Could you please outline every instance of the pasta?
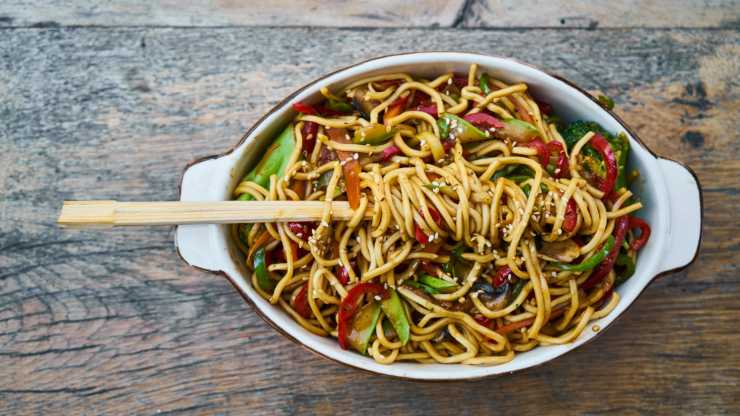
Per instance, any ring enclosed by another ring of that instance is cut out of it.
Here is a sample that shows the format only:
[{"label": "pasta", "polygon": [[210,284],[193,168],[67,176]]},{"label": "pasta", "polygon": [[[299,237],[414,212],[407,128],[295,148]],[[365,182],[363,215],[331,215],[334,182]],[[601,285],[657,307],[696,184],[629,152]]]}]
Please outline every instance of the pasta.
[{"label": "pasta", "polygon": [[[628,188],[638,172],[627,172],[628,140],[622,133],[615,137],[595,123],[580,120],[563,126],[547,104],[533,100],[527,84],[506,84],[471,65],[467,74],[445,73],[431,80],[400,73],[374,76],[351,83],[338,93],[322,89],[323,100],[315,105],[296,103],[297,115],[260,162],[236,187],[233,197],[243,200],[325,200],[323,218],[317,223],[279,223],[239,224],[232,227],[233,237],[252,273],[251,283],[261,296],[283,309],[310,333],[337,338],[343,349],[351,348],[385,365],[401,361],[494,365],[512,360],[516,354],[544,345],[570,343],[593,321],[608,314],[620,302],[614,287],[633,274],[637,252],[647,241],[651,228],[633,214],[643,206]],[[332,219],[331,201],[348,200],[356,215],[346,222]]]}]

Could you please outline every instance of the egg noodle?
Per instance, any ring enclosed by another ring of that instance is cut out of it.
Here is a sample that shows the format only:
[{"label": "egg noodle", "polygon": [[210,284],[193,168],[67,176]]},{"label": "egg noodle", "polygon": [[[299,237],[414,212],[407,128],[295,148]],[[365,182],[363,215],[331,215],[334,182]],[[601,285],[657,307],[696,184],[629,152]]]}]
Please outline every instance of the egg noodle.
[{"label": "egg noodle", "polygon": [[[619,148],[603,132],[590,130],[570,142],[561,135],[563,129],[546,105],[533,99],[525,83],[510,85],[480,72],[474,64],[466,75],[447,73],[430,80],[399,73],[375,76],[355,81],[339,93],[323,89],[323,104],[295,106],[300,111],[287,130],[281,170],[258,181],[248,175],[235,189],[234,198],[254,200],[315,200],[327,202],[321,222],[240,224],[232,228],[233,237],[252,272],[251,283],[260,295],[282,309],[306,329],[316,335],[336,337],[344,348],[352,348],[384,364],[402,361],[488,365],[509,362],[516,354],[540,346],[573,342],[592,321],[610,313],[620,300],[614,286],[633,272],[637,250],[647,241],[649,226],[631,214],[643,207],[615,175],[628,176],[624,164],[614,165],[629,149]],[[332,219],[331,201],[349,200],[355,212],[349,221]]]}]

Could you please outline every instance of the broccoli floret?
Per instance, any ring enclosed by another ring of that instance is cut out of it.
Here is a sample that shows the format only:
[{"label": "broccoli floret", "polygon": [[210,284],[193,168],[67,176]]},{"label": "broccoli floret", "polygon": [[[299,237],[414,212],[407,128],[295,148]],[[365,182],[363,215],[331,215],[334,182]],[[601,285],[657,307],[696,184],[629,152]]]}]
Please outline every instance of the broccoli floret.
[{"label": "broccoli floret", "polygon": [[611,143],[614,139],[612,134],[608,132],[598,123],[591,121],[578,120],[568,124],[561,134],[566,143],[569,151],[571,150],[576,143],[586,134],[591,131],[601,134]]}]

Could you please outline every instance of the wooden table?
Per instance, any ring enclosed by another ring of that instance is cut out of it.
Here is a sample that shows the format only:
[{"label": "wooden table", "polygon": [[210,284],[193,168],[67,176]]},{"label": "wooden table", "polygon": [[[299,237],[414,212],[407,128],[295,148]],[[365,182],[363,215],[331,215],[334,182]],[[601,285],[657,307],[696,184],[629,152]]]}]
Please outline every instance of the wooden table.
[{"label": "wooden table", "polygon": [[[234,413],[239,414],[492,414],[496,413],[729,414],[740,412],[740,272],[740,142],[739,138],[740,8],[737,1],[634,1],[623,7],[611,1],[447,1],[371,1],[358,5],[310,0],[261,2],[262,8],[233,1],[152,2],[129,0],[94,5],[85,1],[9,0],[0,7],[0,414]],[[437,384],[406,382],[365,374],[317,357],[279,335],[258,318],[223,279],[190,268],[175,256],[172,228],[102,231],[59,231],[54,220],[63,199],[175,200],[180,173],[189,160],[226,149],[271,106],[300,85],[333,69],[379,55],[412,50],[461,50],[517,57],[566,76],[586,88],[613,96],[620,113],[655,151],[687,163],[697,171],[704,189],[704,239],[699,257],[691,268],[655,281],[617,323],[595,342],[544,366],[511,376],[477,382]]]}]

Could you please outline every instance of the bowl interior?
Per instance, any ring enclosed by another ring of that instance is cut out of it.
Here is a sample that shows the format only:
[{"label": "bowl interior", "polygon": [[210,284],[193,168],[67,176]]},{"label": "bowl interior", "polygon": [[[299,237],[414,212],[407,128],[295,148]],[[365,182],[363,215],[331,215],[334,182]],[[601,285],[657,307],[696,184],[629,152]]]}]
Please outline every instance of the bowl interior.
[{"label": "bowl interior", "polygon": [[[455,53],[418,53],[379,58],[338,71],[312,83],[292,95],[256,124],[234,151],[212,162],[227,169],[224,175],[215,174],[206,195],[200,194],[199,199],[220,200],[231,200],[231,193],[245,172],[256,163],[271,141],[295,115],[290,105],[298,101],[310,101],[318,97],[320,88],[326,86],[335,91],[362,76],[393,72],[404,72],[429,78],[448,71],[466,73],[470,64],[477,63],[480,69],[508,83],[526,82],[535,98],[550,103],[561,118],[568,120],[584,119],[599,122],[610,132],[627,132],[632,145],[630,165],[641,170],[640,182],[633,189],[646,206],[638,214],[650,222],[655,236],[663,235],[666,228],[667,208],[659,203],[666,200],[662,178],[655,163],[655,157],[617,119],[594,102],[590,97],[567,83],[527,65],[508,59],[473,54]],[[310,334],[279,308],[270,304],[258,296],[249,283],[249,272],[243,265],[243,259],[232,244],[226,226],[209,226],[211,256],[222,256],[214,260],[241,292],[253,302],[261,315],[292,338],[323,355],[346,364],[383,374],[418,379],[469,379],[510,372],[536,365],[554,358],[593,338],[626,309],[654,276],[663,244],[661,238],[652,238],[640,254],[635,275],[616,290],[622,298],[613,313],[589,325],[575,342],[566,345],[546,346],[518,354],[511,362],[497,366],[476,366],[408,363],[379,364],[370,358],[340,349],[336,340]]]}]

